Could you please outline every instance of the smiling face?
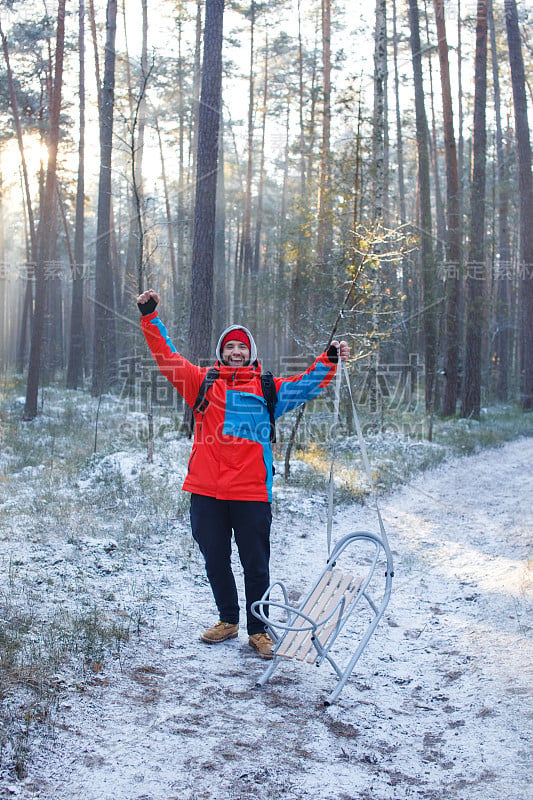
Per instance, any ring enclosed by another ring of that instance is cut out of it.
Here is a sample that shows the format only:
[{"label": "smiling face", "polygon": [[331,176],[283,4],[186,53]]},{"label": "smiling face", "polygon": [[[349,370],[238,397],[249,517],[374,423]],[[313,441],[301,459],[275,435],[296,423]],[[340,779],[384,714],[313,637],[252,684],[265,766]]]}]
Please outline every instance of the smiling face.
[{"label": "smiling face", "polygon": [[232,367],[238,367],[248,365],[250,358],[250,350],[244,342],[236,340],[229,340],[224,345],[222,351],[222,361],[226,364]]}]

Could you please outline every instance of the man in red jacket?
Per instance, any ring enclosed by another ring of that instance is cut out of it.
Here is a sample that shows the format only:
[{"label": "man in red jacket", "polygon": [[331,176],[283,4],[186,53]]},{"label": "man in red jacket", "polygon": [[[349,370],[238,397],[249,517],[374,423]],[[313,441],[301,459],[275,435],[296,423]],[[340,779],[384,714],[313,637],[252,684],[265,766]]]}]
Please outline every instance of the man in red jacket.
[{"label": "man in red jacket", "polygon": [[[270,658],[273,644],[262,623],[250,611],[252,603],[262,597],[269,584],[269,567],[273,460],[270,436],[271,421],[263,391],[255,341],[245,326],[230,326],[220,336],[216,350],[215,377],[200,408],[194,410],[195,434],[183,489],[191,493],[190,514],[192,533],[205,559],[206,570],[219,614],[219,621],[201,635],[201,639],[212,645],[238,636],[239,616],[238,594],[231,566],[231,539],[234,535],[244,573],[247,627],[250,645],[264,658]],[[143,333],[161,371],[193,409],[208,369],[194,365],[176,351],[155,309],[160,297],[151,289],[137,297]],[[316,397],[334,376],[339,356],[344,360],[350,356],[347,342],[334,342],[303,374],[286,378],[274,378],[276,394],[275,418]]]}]

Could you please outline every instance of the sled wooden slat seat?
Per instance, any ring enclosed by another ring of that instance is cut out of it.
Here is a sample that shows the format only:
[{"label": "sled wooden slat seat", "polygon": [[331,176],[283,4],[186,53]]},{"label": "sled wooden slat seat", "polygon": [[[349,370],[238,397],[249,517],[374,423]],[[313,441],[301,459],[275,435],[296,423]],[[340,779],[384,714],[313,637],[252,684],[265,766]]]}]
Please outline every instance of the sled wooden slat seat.
[{"label": "sled wooden slat seat", "polygon": [[[335,628],[343,609],[350,603],[362,582],[361,578],[355,580],[351,574],[345,575],[336,570],[324,573],[307,601],[303,604],[301,611],[307,616],[319,621],[316,632],[306,624],[302,616],[303,629],[297,629],[287,633],[276,652],[279,657],[294,658],[302,661],[306,658],[311,664],[316,658],[316,653],[311,652],[313,648],[312,636],[317,636],[322,646],[326,645],[328,638]],[[336,608],[336,611],[324,627],[320,627],[320,619],[329,616]],[[296,619],[295,626],[299,625]]]},{"label": "sled wooden slat seat", "polygon": [[[257,687],[263,687],[280,663],[289,659],[314,663],[319,666],[327,660],[338,676],[338,683],[325,702],[328,706],[337,699],[387,607],[391,593],[393,572],[392,556],[387,539],[363,530],[344,536],[333,550],[322,572],[298,606],[290,604],[286,587],[279,581],[270,585],[262,599],[252,604],[252,613],[265,624],[274,642],[273,659],[257,683]],[[336,642],[343,630],[346,634],[343,641],[344,654],[347,646],[353,653],[344,667],[339,666],[334,655]],[[356,558],[358,571],[364,568],[363,577],[354,577],[351,567],[344,572],[337,563],[347,550],[351,550],[352,561]],[[344,630],[351,617],[364,608],[370,612],[369,622],[364,614],[354,633],[351,626]],[[272,612],[276,610],[283,613],[283,619],[274,619]],[[276,589],[282,593],[282,600],[273,599]],[[361,557],[357,560],[357,546]]]},{"label": "sled wooden slat seat", "polygon": [[[318,629],[316,635],[321,645],[325,648],[330,637],[334,632],[343,615],[345,609],[350,609],[350,604],[357,594],[362,584],[362,579],[349,575],[343,577],[342,590],[342,594],[343,604],[332,617],[329,622]],[[312,652],[312,641],[310,638],[309,643],[307,662],[312,663],[316,660],[316,654]],[[334,608],[335,603],[328,605],[328,609]]]}]

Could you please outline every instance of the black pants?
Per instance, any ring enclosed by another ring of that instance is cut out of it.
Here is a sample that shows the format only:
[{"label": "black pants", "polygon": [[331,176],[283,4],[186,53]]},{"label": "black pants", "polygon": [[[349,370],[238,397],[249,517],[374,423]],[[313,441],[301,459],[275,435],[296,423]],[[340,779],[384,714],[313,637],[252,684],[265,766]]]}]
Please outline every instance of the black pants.
[{"label": "black pants", "polygon": [[249,634],[263,632],[264,626],[251,612],[250,607],[255,600],[259,600],[269,585],[270,530],[272,517],[270,503],[258,501],[221,500],[192,493],[190,508],[192,534],[205,559],[206,569],[221,621],[239,623],[238,595],[234,576],[231,567],[231,540],[233,531],[244,573],[246,604],[247,630]]}]

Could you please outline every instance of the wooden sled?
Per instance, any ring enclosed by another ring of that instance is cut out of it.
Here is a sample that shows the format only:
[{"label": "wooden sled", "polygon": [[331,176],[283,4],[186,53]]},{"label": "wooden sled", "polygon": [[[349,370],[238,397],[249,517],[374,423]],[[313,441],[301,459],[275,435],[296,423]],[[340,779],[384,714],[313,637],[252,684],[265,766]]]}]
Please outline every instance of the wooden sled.
[{"label": "wooden sled", "polygon": [[[320,665],[327,660],[337,674],[338,683],[325,702],[328,706],[337,700],[387,607],[391,593],[393,572],[392,555],[386,538],[362,530],[344,536],[334,548],[322,573],[297,607],[290,604],[286,587],[279,581],[271,584],[261,599],[252,604],[252,611],[267,627],[274,642],[273,659],[257,683],[257,687],[263,687],[282,661],[290,658]],[[353,642],[351,657],[342,669],[335,659],[335,645],[340,643],[340,636],[344,647],[347,641]],[[282,600],[272,599],[275,589],[282,593]],[[354,634],[352,623],[355,617],[358,623]],[[369,622],[363,613],[365,609],[370,612]],[[354,575],[353,562],[357,564],[358,575]],[[281,611],[282,619],[273,618],[276,613],[279,617]],[[351,562],[343,569],[344,561]]]}]

